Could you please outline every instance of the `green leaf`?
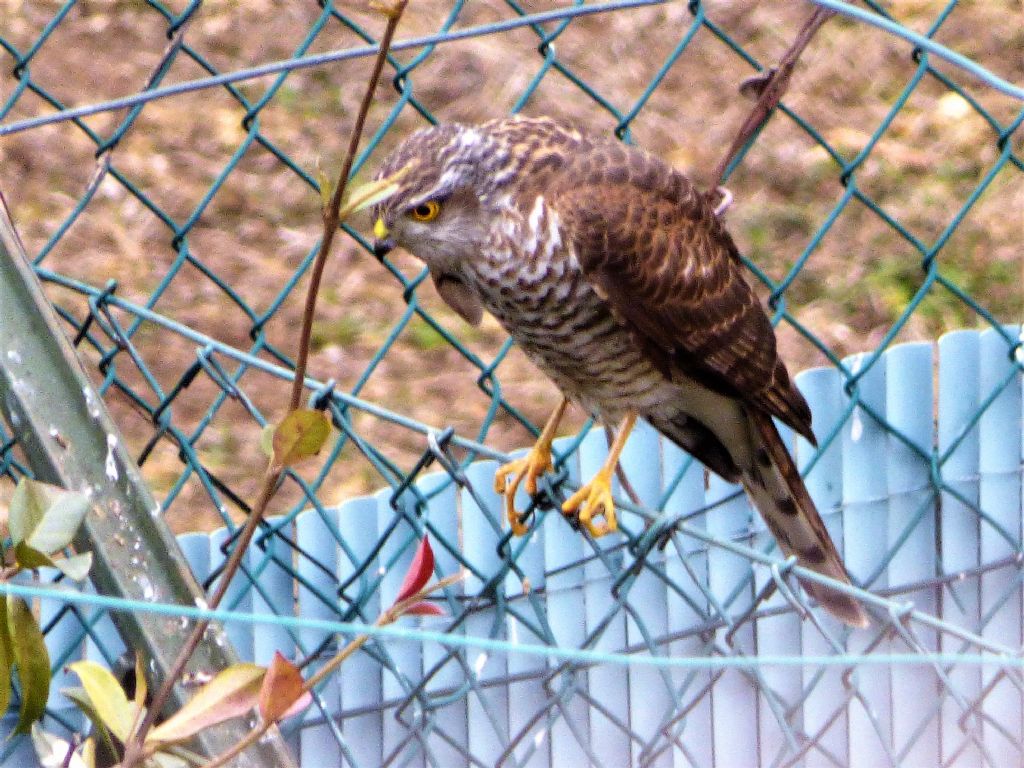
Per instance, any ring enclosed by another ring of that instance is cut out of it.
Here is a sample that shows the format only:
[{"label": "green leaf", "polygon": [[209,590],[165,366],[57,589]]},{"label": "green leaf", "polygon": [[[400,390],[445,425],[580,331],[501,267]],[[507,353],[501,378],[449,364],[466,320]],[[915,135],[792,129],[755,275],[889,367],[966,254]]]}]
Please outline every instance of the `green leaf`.
[{"label": "green leaf", "polygon": [[85,688],[81,687],[62,688],[60,693],[70,700],[84,713],[94,726],[94,733],[98,732],[111,755],[117,755],[119,751],[114,742],[110,731],[94,706]]},{"label": "green leaf", "polygon": [[92,661],[78,661],[67,667],[80,678],[89,700],[99,720],[121,743],[125,743],[131,735],[132,730],[139,718],[139,708],[127,698],[119,682],[108,669]]},{"label": "green leaf", "polygon": [[213,679],[200,688],[196,695],[172,716],[151,730],[146,739],[147,746],[158,743],[171,743],[185,740],[201,730],[226,720],[246,714],[256,706],[262,681],[266,672],[264,667],[246,663],[239,663],[231,666],[217,674]]},{"label": "green leaf", "polygon": [[45,731],[36,723],[31,726],[31,737],[34,749],[41,768],[89,768],[89,765],[81,754],[72,750],[69,742]]},{"label": "green leaf", "polygon": [[20,541],[15,546],[15,559],[18,566],[25,569],[34,569],[44,567],[53,567],[53,562],[49,556],[37,550],[30,546],[24,541]]},{"label": "green leaf", "polygon": [[326,415],[320,411],[311,409],[299,409],[289,413],[274,431],[272,443],[273,447],[273,460],[275,467],[286,467],[316,455],[322,448],[330,432],[330,422]]},{"label": "green leaf", "polygon": [[386,178],[369,182],[358,187],[350,193],[339,211],[339,218],[343,221],[351,215],[384,201],[396,193],[400,189],[398,182],[408,169],[404,168]]},{"label": "green leaf", "polygon": [[86,768],[96,768],[96,741],[91,735],[82,743],[81,750],[81,756]]},{"label": "green leaf", "polygon": [[322,168],[318,157],[314,172],[314,176],[318,185],[321,201],[322,208],[326,210],[330,203],[334,193],[334,186],[333,182]]},{"label": "green leaf", "polygon": [[93,560],[93,556],[91,552],[87,552],[64,558],[60,558],[53,561],[53,565],[59,569],[66,576],[74,581],[81,581],[89,574]]},{"label": "green leaf", "polygon": [[12,540],[16,544],[23,542],[32,548],[45,554],[57,552],[67,546],[73,538],[90,506],[88,499],[83,494],[69,491],[50,485],[26,478],[21,478],[10,503],[10,528]]},{"label": "green leaf", "polygon": [[14,663],[17,667],[21,693],[21,704],[18,722],[13,734],[27,733],[31,729],[31,724],[43,715],[48,697],[50,680],[50,661],[42,633],[27,603],[20,598],[8,594],[6,604],[7,626],[10,637]]},{"label": "green leaf", "polygon": [[262,428],[260,439],[260,450],[269,458],[273,458],[274,452],[273,445],[273,441],[275,430],[275,426],[272,424],[268,424]]},{"label": "green leaf", "polygon": [[145,676],[145,665],[141,651],[137,651],[135,663],[135,691],[134,702],[140,708],[144,708],[148,692],[148,687],[147,680]]},{"label": "green leaf", "polygon": [[59,569],[72,580],[79,581],[85,578],[92,566],[92,553],[84,553],[65,558],[54,559],[40,551],[33,548],[23,541],[17,544],[15,548],[15,556],[17,564],[21,567],[27,569],[34,569],[44,567],[53,567]]}]

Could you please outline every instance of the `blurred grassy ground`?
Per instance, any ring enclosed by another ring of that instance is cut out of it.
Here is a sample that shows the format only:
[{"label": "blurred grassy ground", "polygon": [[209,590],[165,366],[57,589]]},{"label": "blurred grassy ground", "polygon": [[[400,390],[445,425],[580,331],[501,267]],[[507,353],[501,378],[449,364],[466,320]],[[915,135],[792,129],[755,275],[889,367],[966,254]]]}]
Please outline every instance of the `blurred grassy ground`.
[{"label": "blurred grassy ground", "polygon": [[[959,96],[926,77],[855,175],[859,187],[923,243],[933,244],[994,162],[999,150],[991,127]],[[190,253],[261,312],[274,300],[319,235],[318,196],[267,151],[254,146],[242,157],[188,234]],[[867,208],[855,202],[840,216],[786,292],[787,309],[836,355],[873,349],[923,282],[920,255]],[[777,115],[728,183],[737,198],[727,221],[742,251],[775,280],[783,278],[844,193],[838,165],[789,120]],[[847,161],[860,152],[916,71],[908,44],[839,17],[821,31],[798,65],[786,103],[812,124]],[[221,90],[150,102],[115,151],[112,164],[179,225],[190,216],[246,137],[241,106]],[[706,30],[699,33],[631,125],[632,138],[705,184],[750,107],[736,86],[753,71]],[[30,63],[31,77],[71,106],[135,92],[146,79],[166,44],[164,19],[145,2],[79,1]],[[44,259],[43,265],[98,285],[115,278],[120,296],[143,304],[179,260],[167,225],[109,176],[87,208]],[[404,310],[400,286],[346,236],[328,266],[313,338],[310,374],[351,389]],[[441,120],[479,121],[508,112],[543,64],[535,32],[523,29],[438,47],[411,75],[415,96]],[[635,102],[693,20],[684,2],[577,20],[556,41],[557,57],[623,112]],[[476,385],[477,371],[428,326],[416,319],[403,332],[362,390],[362,396],[415,419],[475,436],[490,402]],[[1024,188],[1020,173],[1009,168],[998,176],[939,254],[940,271],[1004,322],[1022,319]],[[61,123],[0,139],[1,180],[29,251],[37,254],[77,204],[95,168],[95,146],[70,124]],[[308,172],[338,167],[371,63],[361,60],[293,73],[259,117],[260,131]],[[222,72],[291,56],[321,11],[316,3],[205,2],[188,32],[187,41]],[[958,6],[935,37],[1011,81],[1024,82],[1024,34],[1019,3],[994,0]],[[238,348],[249,348],[251,321],[197,266],[185,263],[154,309]],[[777,61],[810,9],[803,2],[707,2],[708,16],[762,63]],[[250,499],[262,468],[257,426],[237,403],[227,402],[194,444],[205,465]],[[560,74],[551,72],[525,105],[524,113],[552,115],[598,132],[615,128],[611,116]],[[978,324],[974,311],[940,287],[930,292],[896,340],[931,339],[949,329]],[[195,360],[195,345],[149,325],[134,338],[148,367],[166,391]],[[557,400],[555,391],[514,351],[498,368],[504,394],[538,423]],[[62,6],[56,1],[0,0],[0,38],[25,51]],[[417,292],[421,302],[483,359],[491,359],[505,336],[492,320],[472,330],[443,305],[428,285]],[[384,484],[369,464],[349,447],[328,478],[320,498],[329,503]],[[357,413],[355,427],[407,469],[424,448],[423,437]],[[175,425],[194,430],[220,390],[202,375],[172,407]],[[264,329],[271,341],[293,354],[305,290],[302,282]],[[1003,122],[1012,119],[1022,105],[940,62],[935,64]],[[398,37],[435,32],[452,7],[439,0],[412,0]],[[177,528],[211,527],[217,515],[200,510],[203,492],[193,479],[168,513]],[[270,418],[279,418],[288,396],[282,382],[253,373],[242,380],[248,394]],[[165,442],[146,463],[143,472],[161,495],[182,473],[175,447]],[[793,370],[827,363],[819,350],[786,325],[780,329],[782,352]],[[925,33],[946,3],[900,0],[886,6],[901,23]],[[153,429],[114,391],[107,399],[132,445],[140,450]],[[459,27],[507,18],[512,11],[498,0],[475,0],[461,11]],[[526,445],[529,435],[511,419],[500,415],[486,440],[502,450]],[[362,42],[348,29],[332,21],[316,39],[309,52],[346,48]],[[407,108],[371,159],[370,168],[423,119]],[[368,122],[372,132],[397,99],[386,71]],[[384,25],[363,3],[339,5],[372,31]],[[10,120],[50,111],[29,93],[5,119]],[[165,83],[200,77],[207,73],[180,57]],[[82,297],[49,287],[51,295],[81,318],[86,310]],[[88,117],[88,125],[106,136],[124,114]],[[117,370],[140,393],[148,388],[126,359]],[[269,80],[241,85],[244,94],[257,101]],[[410,277],[420,266],[401,252],[395,262]],[[0,79],[0,101],[10,97],[17,81]],[[531,13],[565,3],[523,2]],[[1018,153],[1024,144],[1020,130],[1010,139]]]}]

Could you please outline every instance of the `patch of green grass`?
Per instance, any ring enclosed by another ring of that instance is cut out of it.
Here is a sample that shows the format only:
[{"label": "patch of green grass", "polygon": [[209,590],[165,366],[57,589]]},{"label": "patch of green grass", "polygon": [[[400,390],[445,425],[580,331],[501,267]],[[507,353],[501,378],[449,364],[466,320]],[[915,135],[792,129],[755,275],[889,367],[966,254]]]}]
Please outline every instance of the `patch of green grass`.
[{"label": "patch of green grass", "polygon": [[442,335],[424,321],[418,318],[414,318],[407,327],[408,338],[412,345],[418,349],[425,351],[429,351],[447,346],[447,342]]},{"label": "patch of green grass", "polygon": [[211,442],[202,447],[201,454],[205,463],[209,466],[220,468],[229,467],[236,461],[241,449],[239,442],[239,435],[227,429],[221,429]]},{"label": "patch of green grass", "polygon": [[343,315],[335,319],[314,322],[311,334],[311,351],[317,352],[328,346],[335,345],[344,347],[354,345],[360,338],[363,332],[363,323],[351,315]]}]

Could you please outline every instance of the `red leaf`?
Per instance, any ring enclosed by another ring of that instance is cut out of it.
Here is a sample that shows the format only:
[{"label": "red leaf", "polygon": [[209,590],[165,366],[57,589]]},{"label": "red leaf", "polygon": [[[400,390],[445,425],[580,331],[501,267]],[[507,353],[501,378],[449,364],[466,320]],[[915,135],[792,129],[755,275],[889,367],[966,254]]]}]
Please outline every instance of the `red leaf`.
[{"label": "red leaf", "polygon": [[416,615],[439,616],[443,616],[447,615],[445,609],[435,602],[421,601],[406,609],[403,613],[405,615]]},{"label": "red leaf", "polygon": [[267,722],[274,722],[289,714],[300,711],[308,702],[296,710],[296,704],[304,699],[302,689],[304,681],[297,667],[282,656],[281,652],[276,652],[264,678],[259,694],[258,706],[261,717]]},{"label": "red leaf", "polygon": [[423,537],[402,583],[399,593],[394,602],[396,604],[402,602],[418,592],[425,586],[433,574],[434,566],[434,556],[427,536]]},{"label": "red leaf", "polygon": [[284,720],[302,712],[312,703],[313,699],[312,694],[306,691],[280,716],[279,720]]}]

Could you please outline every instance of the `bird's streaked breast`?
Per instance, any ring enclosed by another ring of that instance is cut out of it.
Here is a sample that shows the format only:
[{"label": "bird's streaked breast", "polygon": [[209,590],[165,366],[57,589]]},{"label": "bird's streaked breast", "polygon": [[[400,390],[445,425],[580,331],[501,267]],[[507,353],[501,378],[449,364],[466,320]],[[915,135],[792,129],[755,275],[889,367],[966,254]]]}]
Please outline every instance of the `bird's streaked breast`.
[{"label": "bird's streaked breast", "polygon": [[641,352],[629,331],[620,324],[584,276],[572,248],[564,242],[558,215],[539,194],[524,213],[512,206],[498,214],[481,256],[468,265],[469,277],[487,308],[514,338],[519,346],[563,392],[592,412],[610,419],[620,418],[623,404],[643,410],[665,400],[665,389],[671,386]]}]

